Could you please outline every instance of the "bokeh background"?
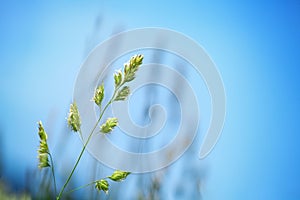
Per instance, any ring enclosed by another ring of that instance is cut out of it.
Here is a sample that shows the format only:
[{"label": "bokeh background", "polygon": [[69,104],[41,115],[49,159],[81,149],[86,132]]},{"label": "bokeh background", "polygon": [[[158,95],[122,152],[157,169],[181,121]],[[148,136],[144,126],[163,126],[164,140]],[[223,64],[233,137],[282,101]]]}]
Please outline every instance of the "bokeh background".
[{"label": "bokeh background", "polygon": [[[58,165],[59,185],[64,179],[64,171],[69,171],[80,150],[80,142],[78,137],[68,131],[65,120],[72,97],[76,76],[89,52],[98,44],[115,33],[135,28],[152,27],[169,28],[180,32],[192,38],[204,48],[218,67],[226,89],[227,103],[227,116],[222,135],[216,146],[209,156],[203,160],[198,159],[198,145],[194,147],[182,158],[169,168],[154,174],[132,175],[129,179],[127,188],[126,182],[112,186],[116,189],[110,197],[101,197],[116,199],[126,198],[157,199],[299,199],[300,159],[299,113],[300,91],[299,77],[300,35],[300,1],[184,1],[78,1],[1,1],[0,7],[0,180],[7,193],[28,193],[35,196],[38,192],[38,185],[47,174],[37,170],[36,150],[38,145],[37,121],[42,119],[48,132],[50,147],[54,149],[55,161]],[[110,170],[98,163],[87,152],[73,181],[74,187],[87,179],[85,170],[96,172],[88,177],[104,174]],[[93,193],[91,198],[98,198],[99,194],[88,188],[77,194],[79,198]]]}]

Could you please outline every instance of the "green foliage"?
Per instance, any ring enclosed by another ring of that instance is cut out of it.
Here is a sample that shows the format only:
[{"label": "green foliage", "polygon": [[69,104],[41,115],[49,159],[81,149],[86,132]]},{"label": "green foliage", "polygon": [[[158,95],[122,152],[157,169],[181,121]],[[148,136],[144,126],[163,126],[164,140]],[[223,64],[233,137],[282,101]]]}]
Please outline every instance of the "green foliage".
[{"label": "green foliage", "polygon": [[9,188],[8,188],[6,183],[1,180],[0,181],[0,199],[3,200],[30,200],[32,199],[30,195],[24,192],[20,193],[14,193],[10,192]]},{"label": "green foliage", "polygon": [[77,132],[80,130],[81,122],[79,113],[76,102],[75,102],[70,105],[70,109],[67,121],[68,123],[68,125],[72,131]]}]

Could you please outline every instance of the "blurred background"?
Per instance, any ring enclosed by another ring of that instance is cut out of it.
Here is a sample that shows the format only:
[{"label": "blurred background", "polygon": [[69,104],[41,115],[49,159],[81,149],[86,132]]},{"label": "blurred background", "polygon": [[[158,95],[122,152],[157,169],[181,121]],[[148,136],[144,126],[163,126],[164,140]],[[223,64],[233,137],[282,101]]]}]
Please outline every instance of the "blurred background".
[{"label": "blurred background", "polygon": [[[63,184],[81,149],[81,143],[78,136],[68,130],[66,123],[67,114],[72,98],[76,77],[84,60],[95,46],[116,33],[136,28],[151,27],[159,27],[171,29],[182,33],[193,39],[205,49],[215,63],[222,77],[226,91],[227,101],[227,111],[225,125],[220,139],[212,152],[203,160],[198,159],[199,148],[210,117],[209,97],[201,77],[193,78],[195,73],[180,60],[168,57],[159,51],[147,52],[148,58],[147,62],[165,62],[170,64],[188,79],[197,91],[202,120],[200,124],[199,133],[194,143],[182,157],[172,165],[154,173],[130,175],[125,182],[113,184],[109,195],[96,192],[92,186],[65,197],[71,199],[251,199],[299,199],[300,157],[299,143],[300,139],[298,127],[299,119],[300,86],[299,82],[300,24],[300,3],[296,1],[229,1],[225,3],[221,1],[135,1],[78,1],[25,1],[1,1],[0,6],[0,132],[0,198],[22,198],[51,199],[52,192],[50,171],[37,169],[37,150],[39,143],[37,132],[37,121],[43,120],[49,139],[49,145],[53,153],[59,187]],[[148,110],[151,105],[157,103],[164,104],[171,117],[165,131],[176,130],[181,116],[177,109],[170,109],[178,105],[173,95],[161,87],[149,86],[133,95],[131,100],[138,102],[132,117],[138,124],[148,124]],[[70,189],[110,174],[112,170],[94,159],[86,152],[70,184]],[[153,150],[151,144],[141,142],[134,151],[141,152]],[[120,61],[124,63],[130,56],[123,56]]]}]

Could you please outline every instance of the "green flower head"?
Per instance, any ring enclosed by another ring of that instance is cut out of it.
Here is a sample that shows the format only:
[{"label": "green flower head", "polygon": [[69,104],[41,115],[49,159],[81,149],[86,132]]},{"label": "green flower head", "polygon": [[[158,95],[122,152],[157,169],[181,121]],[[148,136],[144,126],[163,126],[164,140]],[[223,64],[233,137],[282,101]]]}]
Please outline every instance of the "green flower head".
[{"label": "green flower head", "polygon": [[134,56],[128,61],[129,62],[124,64],[124,76],[125,82],[129,82],[133,80],[135,78],[135,74],[138,70],[140,66],[142,63],[143,59],[143,55],[136,55]]},{"label": "green flower head", "polygon": [[124,86],[120,91],[118,91],[116,98],[113,100],[117,101],[121,101],[126,100],[127,96],[128,97],[130,93],[130,88],[128,86]]},{"label": "green flower head", "polygon": [[112,175],[108,177],[110,179],[114,181],[120,182],[121,181],[125,180],[130,173],[131,172],[120,171],[122,170],[116,170]]},{"label": "green flower head", "polygon": [[68,127],[69,125],[70,129],[76,132],[78,132],[80,130],[81,122],[79,112],[76,104],[75,102],[70,105],[70,109],[67,121],[68,123]]},{"label": "green flower head", "polygon": [[93,100],[98,106],[101,106],[102,101],[104,97],[104,85],[103,83],[97,87],[94,95]]},{"label": "green flower head", "polygon": [[103,190],[101,191],[103,191],[107,194],[109,190],[109,185],[107,181],[103,179],[96,181],[95,186],[95,188],[99,191]]},{"label": "green flower head", "polygon": [[117,87],[121,85],[122,81],[122,73],[119,69],[114,75],[115,88],[116,87]]},{"label": "green flower head", "polygon": [[116,118],[108,118],[105,123],[101,125],[100,129],[102,133],[106,134],[111,132],[116,125],[117,127],[118,121],[118,119]]},{"label": "green flower head", "polygon": [[47,141],[47,135],[45,131],[41,121],[39,121],[38,124],[38,134],[40,138],[40,143],[39,148],[37,152],[38,152],[38,158],[39,162],[38,167],[41,169],[46,167],[50,167],[48,155],[49,151]]}]

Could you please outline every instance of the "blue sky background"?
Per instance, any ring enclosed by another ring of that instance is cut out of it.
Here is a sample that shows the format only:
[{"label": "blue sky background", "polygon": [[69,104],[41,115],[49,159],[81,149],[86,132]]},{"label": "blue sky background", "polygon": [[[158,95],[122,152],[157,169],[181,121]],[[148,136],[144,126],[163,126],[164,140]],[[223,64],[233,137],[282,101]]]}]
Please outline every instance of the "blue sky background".
[{"label": "blue sky background", "polygon": [[[36,133],[36,122],[40,120],[45,121],[49,132],[61,129],[71,100],[76,76],[82,63],[90,50],[98,43],[109,37],[112,33],[133,28],[154,27],[169,28],[180,32],[192,38],[203,46],[216,64],[224,81],[227,98],[227,116],[222,136],[212,153],[206,158],[209,165],[209,173],[203,189],[203,199],[300,199],[299,181],[300,177],[299,120],[300,85],[299,81],[300,31],[300,3],[296,1],[222,1],[185,1],[185,3],[174,1],[129,1],[125,3],[116,1],[81,1],[52,1],[48,3],[44,1],[12,1],[0,3],[0,135],[2,169],[1,177],[9,182],[13,188],[22,188],[25,182],[26,170],[36,167],[36,148],[38,144],[38,137]],[[51,144],[51,138],[58,138],[59,131],[48,138],[51,145],[55,147],[56,143]],[[78,145],[79,141],[73,140]]]}]

